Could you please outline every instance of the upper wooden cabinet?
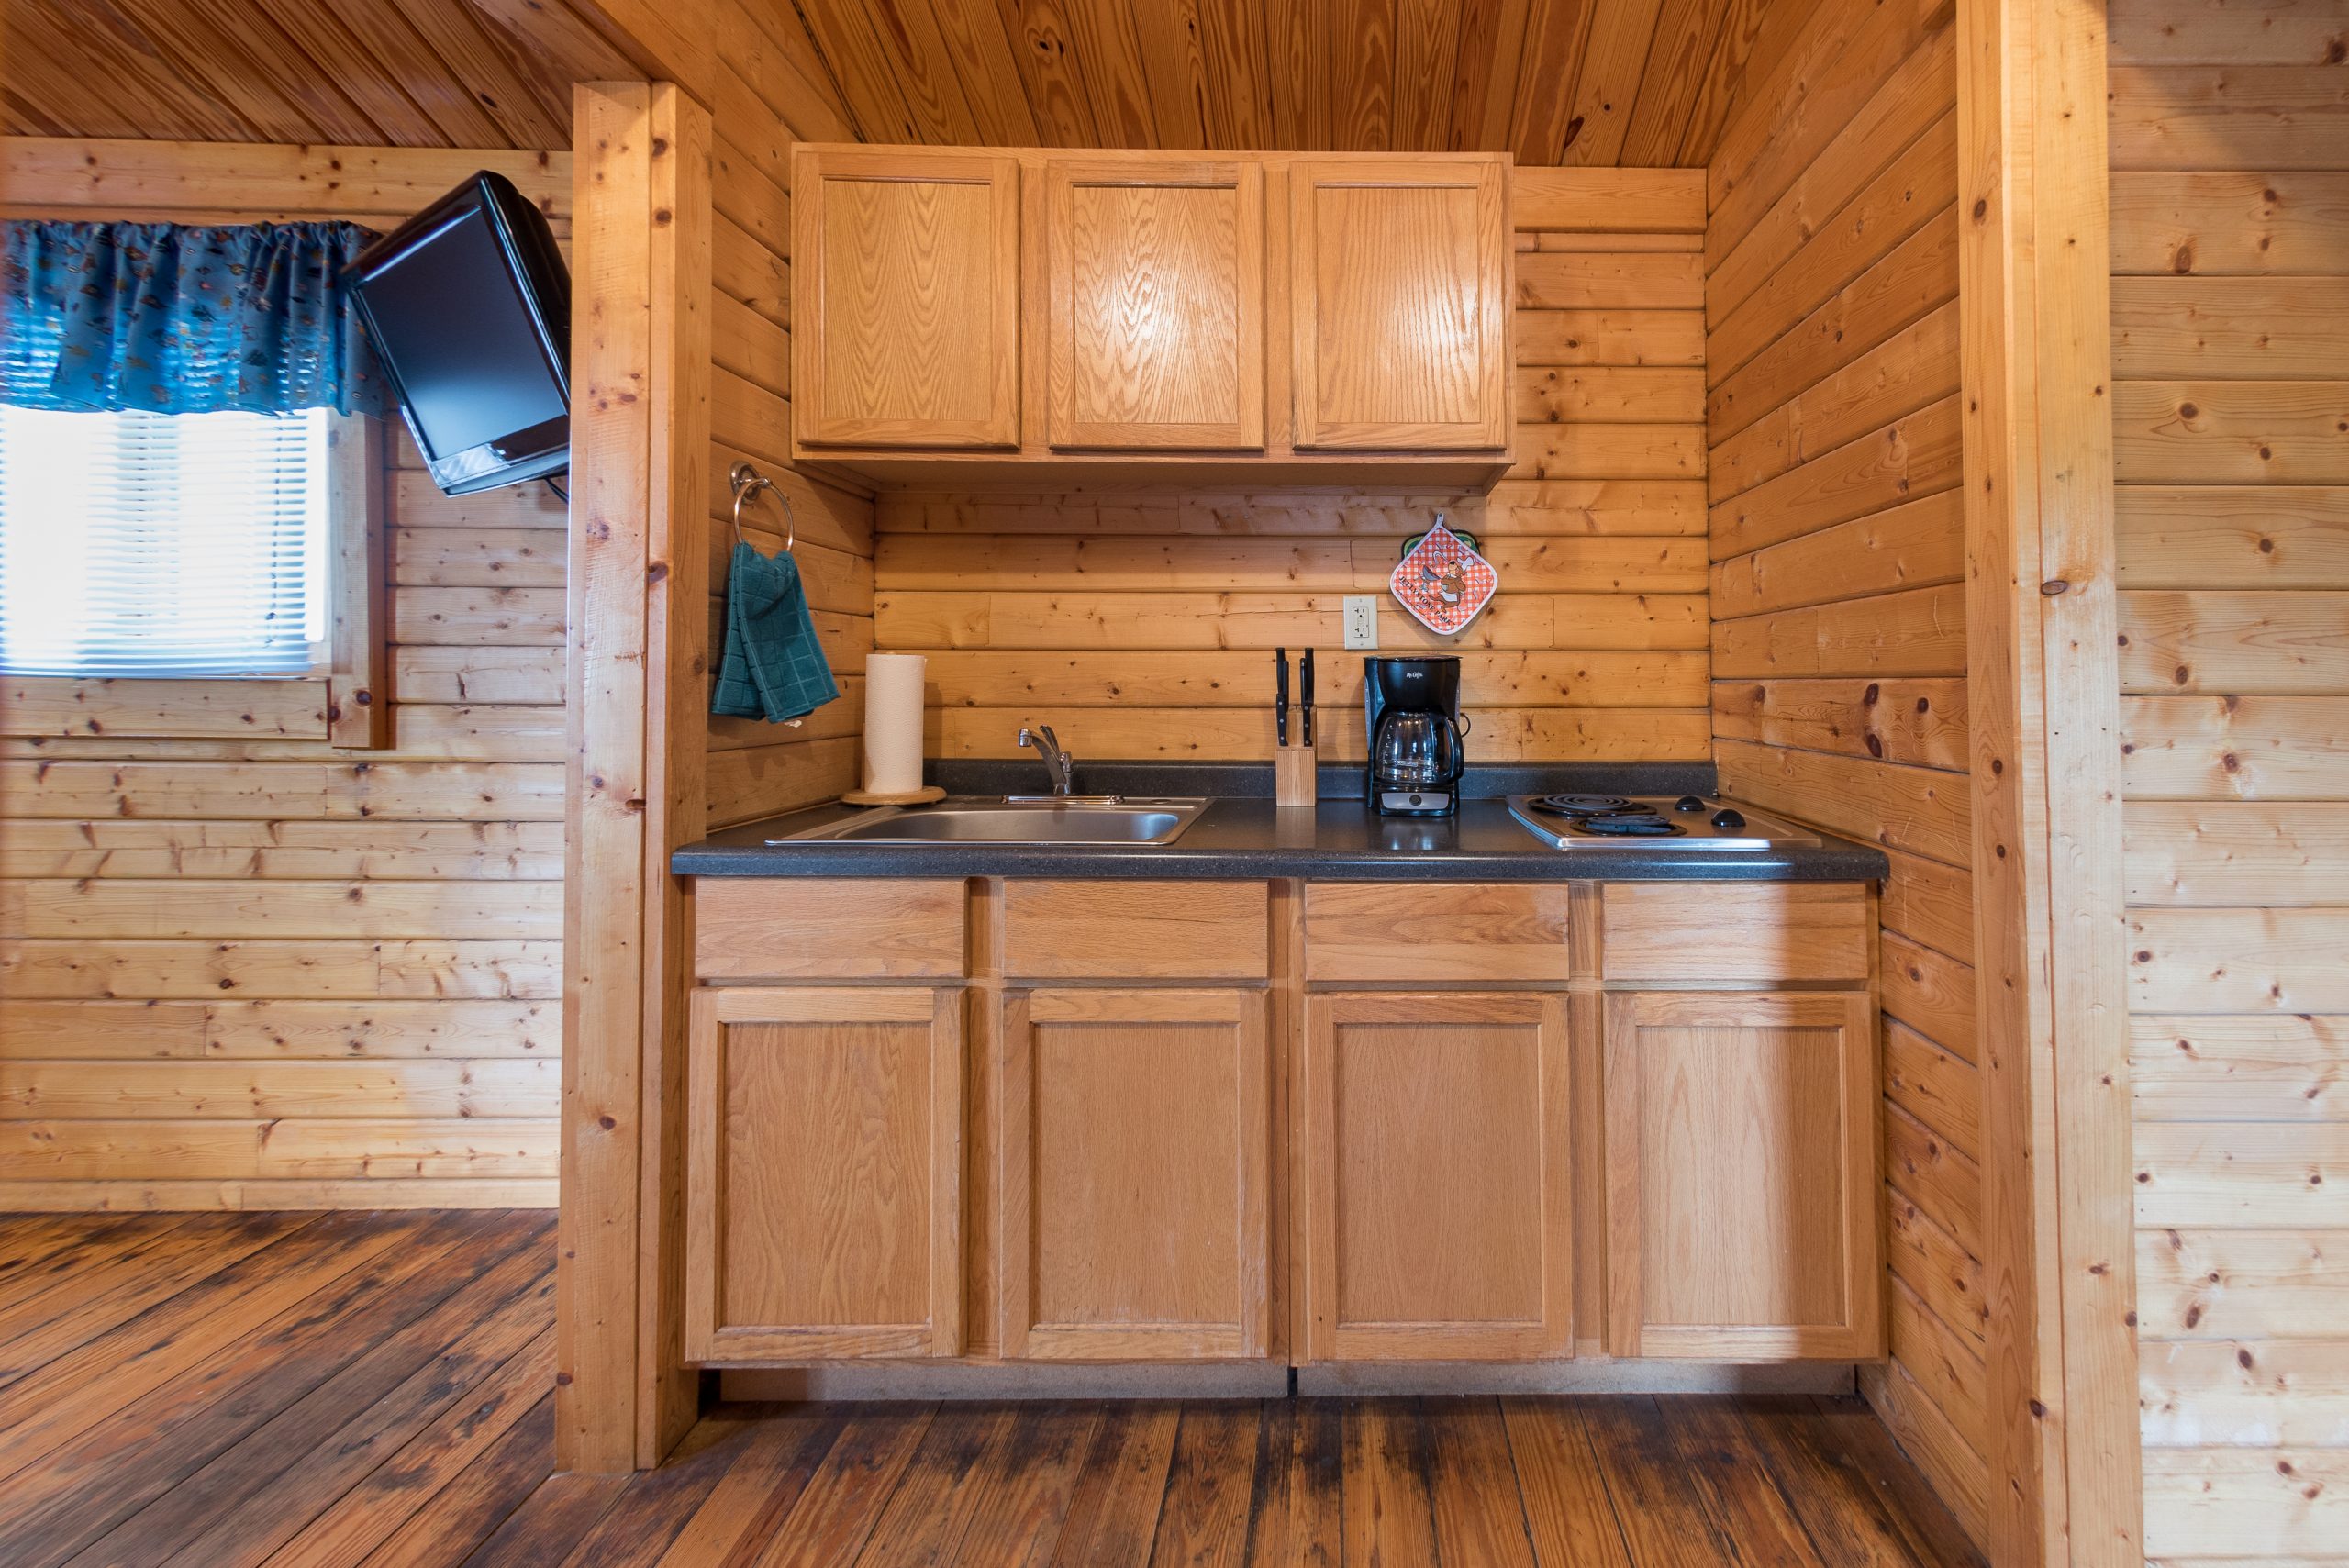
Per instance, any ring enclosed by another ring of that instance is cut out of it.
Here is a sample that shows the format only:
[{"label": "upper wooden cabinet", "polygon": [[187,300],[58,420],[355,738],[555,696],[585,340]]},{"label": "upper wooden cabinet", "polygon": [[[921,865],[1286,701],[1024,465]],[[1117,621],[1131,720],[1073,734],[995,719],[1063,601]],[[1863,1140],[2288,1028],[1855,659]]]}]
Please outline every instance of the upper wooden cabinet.
[{"label": "upper wooden cabinet", "polygon": [[1511,420],[1508,284],[1510,250],[1505,168],[1497,160],[1298,160],[1289,172],[1289,248],[1295,441],[1300,449],[1484,450],[1507,446]]},{"label": "upper wooden cabinet", "polygon": [[794,415],[796,440],[808,445],[955,449],[1009,448],[1019,443],[1019,161],[1010,156],[949,151],[915,153],[801,148],[794,163]]},{"label": "upper wooden cabinet", "polygon": [[801,146],[794,152],[794,459],[873,487],[1025,490],[1101,486],[1392,486],[1419,494],[1483,494],[1508,469],[1513,422],[1508,159],[1502,154],[1318,156]]},{"label": "upper wooden cabinet", "polygon": [[1045,163],[1049,445],[1064,449],[1261,449],[1264,445],[1264,310],[1263,168],[1253,161],[1150,159],[1052,159]]}]

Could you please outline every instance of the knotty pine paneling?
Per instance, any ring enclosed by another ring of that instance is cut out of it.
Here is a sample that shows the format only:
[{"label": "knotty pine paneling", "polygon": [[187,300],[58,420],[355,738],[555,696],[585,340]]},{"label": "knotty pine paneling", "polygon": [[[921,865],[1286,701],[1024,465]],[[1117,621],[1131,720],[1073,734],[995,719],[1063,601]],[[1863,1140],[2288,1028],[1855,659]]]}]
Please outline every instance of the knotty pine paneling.
[{"label": "knotty pine paneling", "polygon": [[1832,0],[1813,8],[1783,68],[1805,88],[1792,102],[1760,93],[1732,117],[1710,167],[1705,298],[1712,727],[1723,792],[1886,847],[1895,864],[1880,905],[1891,1284],[1891,1364],[1864,1385],[1893,1429],[1978,1540],[1984,1530],[1984,1344],[1971,897],[1964,527],[1957,489],[1960,473],[1954,28],[1948,9],[1914,0]]},{"label": "knotty pine paneling", "polygon": [[2175,0],[2112,0],[2111,17],[2112,295],[2125,806],[2147,1556],[2291,1560],[2338,1550],[2343,1529],[2332,1483],[2349,1459],[2349,1273],[2341,1266],[2349,1118],[2335,1086],[2349,1074],[2349,989],[2339,977],[2349,917],[2349,277],[2342,259],[2349,175],[2349,78],[2337,6],[2209,6]]},{"label": "knotty pine paneling", "polygon": [[844,131],[849,113],[813,60],[800,58],[806,38],[796,16],[743,0],[728,0],[718,7],[732,46],[722,51],[712,174],[711,409],[709,584],[713,673],[723,646],[723,594],[737,534],[730,517],[729,470],[746,460],[779,486],[744,507],[741,538],[767,555],[784,547],[787,527],[818,637],[842,695],[791,728],[754,718],[710,717],[703,783],[709,827],[724,827],[829,799],[857,785],[863,659],[875,644],[873,499],[799,474],[787,461],[790,409],[790,218],[785,150],[792,140],[830,138]]},{"label": "knotty pine paneling", "polygon": [[[537,484],[451,500],[437,494],[404,433],[392,441],[384,491],[395,699],[387,750],[352,752],[299,738],[245,739],[218,725],[173,723],[175,705],[152,689],[108,694],[141,717],[117,730],[0,739],[0,1208],[490,1206],[553,1204],[561,1065],[564,506]],[[569,154],[10,140],[5,146],[10,201],[60,213],[215,219],[348,217],[384,229],[479,166],[507,171],[568,233]]]},{"label": "knotty pine paneling", "polygon": [[[932,755],[1013,756],[1021,725],[1051,722],[1079,758],[1264,759],[1274,751],[1272,649],[1318,648],[1320,755],[1352,761],[1364,754],[1359,656],[1341,651],[1341,598],[1350,592],[1379,595],[1382,652],[1459,652],[1476,761],[1702,759],[1709,750],[1701,301],[1702,180],[1694,171],[1518,171],[1514,202],[1520,227],[1516,468],[1486,501],[1448,506],[1412,495],[884,496],[877,506],[874,600],[877,647],[929,655]],[[1385,591],[1404,538],[1425,528],[1439,507],[1478,537],[1502,578],[1497,600],[1459,639],[1438,639],[1411,622]]]}]

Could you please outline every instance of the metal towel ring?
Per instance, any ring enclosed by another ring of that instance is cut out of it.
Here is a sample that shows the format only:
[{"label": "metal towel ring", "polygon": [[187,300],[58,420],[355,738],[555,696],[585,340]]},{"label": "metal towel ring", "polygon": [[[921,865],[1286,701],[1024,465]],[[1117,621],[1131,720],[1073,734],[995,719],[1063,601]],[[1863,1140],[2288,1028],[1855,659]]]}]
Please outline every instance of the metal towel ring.
[{"label": "metal towel ring", "polygon": [[732,491],[731,517],[739,542],[747,544],[741,516],[745,503],[762,492],[771,492],[782,505],[786,519],[786,537],[783,550],[788,555],[796,543],[796,519],[787,495],[747,462],[736,462],[729,470],[729,482]]}]

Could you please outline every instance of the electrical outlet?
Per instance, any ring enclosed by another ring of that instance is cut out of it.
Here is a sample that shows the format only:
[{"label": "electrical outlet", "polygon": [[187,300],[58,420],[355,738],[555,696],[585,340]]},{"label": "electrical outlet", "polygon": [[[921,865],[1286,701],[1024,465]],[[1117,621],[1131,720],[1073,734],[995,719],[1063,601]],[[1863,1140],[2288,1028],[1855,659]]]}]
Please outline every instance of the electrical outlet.
[{"label": "electrical outlet", "polygon": [[1343,595],[1343,647],[1348,650],[1376,650],[1378,646],[1377,597],[1374,595]]}]

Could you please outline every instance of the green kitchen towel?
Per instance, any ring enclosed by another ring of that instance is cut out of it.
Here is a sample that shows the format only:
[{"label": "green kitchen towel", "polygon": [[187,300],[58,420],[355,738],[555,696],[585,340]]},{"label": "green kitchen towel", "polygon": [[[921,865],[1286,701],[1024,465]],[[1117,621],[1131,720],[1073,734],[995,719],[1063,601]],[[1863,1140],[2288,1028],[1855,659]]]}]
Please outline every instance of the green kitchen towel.
[{"label": "green kitchen towel", "polygon": [[738,543],[729,564],[724,645],[710,711],[718,716],[763,717],[773,724],[797,718],[840,695],[838,688],[818,640],[796,562],[787,550],[769,559],[746,543]]}]

